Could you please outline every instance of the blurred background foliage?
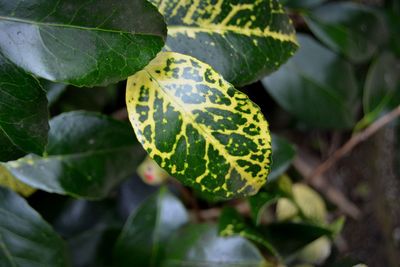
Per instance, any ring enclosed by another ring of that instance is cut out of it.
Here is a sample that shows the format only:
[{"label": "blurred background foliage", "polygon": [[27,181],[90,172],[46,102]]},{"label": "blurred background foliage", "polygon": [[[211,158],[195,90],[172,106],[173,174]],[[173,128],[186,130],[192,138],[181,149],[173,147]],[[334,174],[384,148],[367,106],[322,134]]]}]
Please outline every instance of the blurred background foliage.
[{"label": "blurred background foliage", "polygon": [[[394,120],[358,146],[318,177],[313,177],[312,171],[335,152],[348,140],[399,106],[400,102],[400,2],[396,0],[335,1],[313,0],[282,0],[296,27],[300,47],[297,53],[277,71],[257,82],[240,89],[259,105],[269,122],[273,136],[273,163],[268,182],[258,194],[248,199],[225,202],[214,202],[181,185],[160,171],[152,161],[143,162],[138,175],[134,175],[115,188],[106,199],[99,201],[79,200],[37,191],[27,198],[30,205],[42,215],[67,242],[74,266],[81,267],[115,266],[115,258],[118,266],[158,266],[162,260],[164,266],[177,266],[176,262],[192,263],[197,261],[210,262],[221,262],[220,266],[229,266],[229,258],[247,266],[275,266],[284,264],[288,266],[353,266],[361,262],[374,266],[397,266],[400,261],[400,209],[397,203],[400,195],[400,135],[399,120]],[[125,106],[125,82],[99,88],[80,88],[41,81],[46,90],[52,117],[64,112],[75,110],[95,111],[110,115],[121,121],[127,121]]]}]

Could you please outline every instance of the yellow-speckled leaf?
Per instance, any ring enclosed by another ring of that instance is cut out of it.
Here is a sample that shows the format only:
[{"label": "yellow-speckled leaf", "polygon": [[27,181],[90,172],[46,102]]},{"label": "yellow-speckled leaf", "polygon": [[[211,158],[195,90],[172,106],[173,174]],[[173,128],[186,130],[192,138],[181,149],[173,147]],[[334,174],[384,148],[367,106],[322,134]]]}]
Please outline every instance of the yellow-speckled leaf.
[{"label": "yellow-speckled leaf", "polygon": [[265,182],[270,169],[271,146],[268,124],[260,110],[246,95],[237,90],[208,65],[192,57],[173,52],[161,52],[145,69],[128,78],[126,98],[130,120],[138,138],[151,157],[163,168],[186,185],[193,187],[212,197],[224,199],[255,194]]},{"label": "yellow-speckled leaf", "polygon": [[213,66],[227,81],[239,86],[245,85],[257,80],[275,70],[293,54],[297,48],[297,44],[294,28],[283,7],[277,0],[164,0],[150,0],[165,17],[168,27],[167,50],[183,53],[193,56]]},{"label": "yellow-speckled leaf", "polygon": [[10,173],[8,171],[4,166],[0,165],[0,186],[8,187],[9,188],[16,192],[17,192],[26,197],[30,196],[32,194],[37,190],[23,183],[18,180]]}]

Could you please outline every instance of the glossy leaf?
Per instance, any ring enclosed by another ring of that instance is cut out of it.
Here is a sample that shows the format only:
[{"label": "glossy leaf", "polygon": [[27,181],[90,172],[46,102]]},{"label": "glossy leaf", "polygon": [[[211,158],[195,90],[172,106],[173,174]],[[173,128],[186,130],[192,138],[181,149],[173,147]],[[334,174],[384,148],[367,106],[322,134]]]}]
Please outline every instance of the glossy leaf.
[{"label": "glossy leaf", "polygon": [[0,165],[0,186],[6,187],[13,190],[14,191],[21,194],[21,195],[26,197],[31,195],[31,194],[35,192],[35,189],[23,183],[15,178],[4,166]]},{"label": "glossy leaf", "polygon": [[49,224],[42,219],[40,215],[29,206],[26,201],[15,193],[4,188],[0,187],[0,212],[1,216],[0,225],[0,265],[3,267],[21,267],[25,266],[34,267],[50,266],[55,267],[65,267],[69,266],[66,254],[64,242],[54,231]]},{"label": "glossy leaf", "polygon": [[43,152],[45,146],[47,141],[48,125],[48,117],[47,102],[45,93],[36,79],[11,63],[0,52],[0,161],[6,161],[15,159],[25,154],[30,152],[39,154]]},{"label": "glossy leaf", "polygon": [[45,155],[41,157],[33,155],[29,155],[16,161],[3,164],[17,179],[33,187],[49,192],[93,199],[103,198],[123,179],[135,172],[137,166],[145,156],[140,147],[132,136],[132,131],[127,124],[94,113],[84,112],[72,112],[60,115],[52,119],[50,123],[49,141]]},{"label": "glossy leaf", "polygon": [[268,183],[263,190],[260,190],[260,192],[254,196],[253,196],[248,199],[250,207],[251,215],[253,220],[257,225],[260,224],[263,213],[268,206],[275,203],[282,198],[292,198],[293,196],[292,187],[292,183],[289,177],[285,176],[281,176],[276,180],[271,183]]},{"label": "glossy leaf", "polygon": [[379,46],[386,38],[386,30],[382,20],[376,10],[366,6],[349,2],[340,2],[327,4],[313,10],[305,17],[305,21],[311,30],[322,42],[335,51],[344,55],[354,62],[363,62],[371,58],[377,50]]},{"label": "glossy leaf", "polygon": [[239,266],[254,267],[266,267],[271,266],[263,258],[263,257],[256,247],[242,237],[219,237],[217,231],[217,227],[213,225],[203,224],[199,225],[190,225],[177,232],[171,239],[167,247],[166,257],[161,267],[178,267],[182,266],[201,267],[235,267]]},{"label": "glossy leaf", "polygon": [[247,96],[235,89],[208,65],[192,57],[172,52],[163,52],[144,69],[128,79],[126,100],[130,119],[137,137],[149,154],[160,166],[186,185],[193,187],[205,194],[223,199],[246,196],[255,194],[266,181],[269,169],[271,151],[268,124],[258,106],[249,100]]},{"label": "glossy leaf", "polygon": [[188,215],[184,207],[181,202],[163,187],[158,193],[149,199],[134,213],[130,217],[127,221],[114,249],[114,257],[117,267],[130,266],[160,266],[160,260],[164,255],[167,241],[171,234],[179,228],[188,222]]},{"label": "glossy leaf", "polygon": [[270,182],[276,179],[281,175],[288,169],[296,154],[295,147],[288,141],[282,137],[272,134],[272,157],[271,172],[268,177]]},{"label": "glossy leaf", "polygon": [[163,46],[166,33],[165,24],[162,17],[152,5],[144,0],[121,1],[103,0],[96,1],[86,0],[75,1],[39,0],[18,1],[0,0],[0,51],[15,64],[40,77],[50,80],[82,86],[104,85],[122,80],[143,68],[160,50]]},{"label": "glossy leaf", "polygon": [[357,86],[352,66],[334,53],[322,46],[306,35],[299,35],[298,37],[301,47],[296,55],[278,71],[270,76],[263,79],[263,83],[266,89],[269,93],[280,105],[283,108],[302,121],[313,127],[339,129],[352,127],[354,123],[357,92]]},{"label": "glossy leaf", "polygon": [[46,92],[46,94],[48,101],[48,105],[51,106],[58,100],[67,88],[68,86],[65,84],[55,83],[45,80],[41,80],[40,82]]},{"label": "glossy leaf", "polygon": [[369,69],[364,88],[363,100],[363,104],[365,116],[362,122],[363,126],[372,123],[383,111],[391,109],[400,104],[400,79],[399,75],[400,71],[400,60],[390,53],[384,53],[378,57]]},{"label": "glossy leaf", "polygon": [[189,55],[209,64],[227,80],[235,85],[241,86],[255,81],[275,70],[291,56],[297,48],[295,32],[291,22],[279,2],[275,0],[247,0],[243,1],[225,0],[212,1],[208,0],[174,0],[168,1],[152,0],[150,1],[158,7],[160,12],[165,16],[168,26],[167,50]]}]

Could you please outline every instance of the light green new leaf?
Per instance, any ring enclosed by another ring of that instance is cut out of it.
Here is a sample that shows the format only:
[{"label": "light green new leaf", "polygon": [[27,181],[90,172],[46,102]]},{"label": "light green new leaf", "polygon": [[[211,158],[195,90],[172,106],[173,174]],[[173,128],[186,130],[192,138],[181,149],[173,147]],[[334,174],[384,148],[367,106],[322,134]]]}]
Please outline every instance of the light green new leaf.
[{"label": "light green new leaf", "polygon": [[185,184],[201,191],[206,194],[224,199],[254,195],[265,182],[270,168],[271,145],[268,124],[260,110],[248,97],[233,87],[208,65],[192,57],[172,52],[162,52],[145,69],[128,78],[126,99],[130,119],[138,139],[153,159],[163,168]]},{"label": "light green new leaf", "polygon": [[11,63],[2,55],[0,50],[0,161],[4,161],[13,160],[27,153],[33,153],[42,154],[47,141],[48,127],[48,117],[47,102],[45,93],[36,79]]},{"label": "light green new leaf", "polygon": [[156,8],[144,0],[71,0],[67,1],[51,0],[30,0],[20,1],[0,0],[0,51],[11,61],[27,71],[45,79],[82,86],[104,85],[122,80],[144,67],[163,47],[166,34],[166,26],[161,15],[157,12]]},{"label": "light green new leaf", "polygon": [[341,2],[337,3],[333,2],[332,3],[318,7],[305,16],[305,20],[310,29],[322,42],[335,51],[344,55],[352,61],[356,63],[363,62],[371,58],[377,50],[380,44],[385,41],[387,32],[382,19],[378,13],[378,11],[366,6],[360,4],[348,2]]},{"label": "light green new leaf", "polygon": [[228,81],[237,86],[241,86],[255,81],[275,70],[291,56],[292,56],[297,48],[295,30],[284,9],[277,0],[244,0],[240,1],[230,0],[171,0],[167,1],[157,0],[151,0],[159,9],[166,19],[168,27],[167,50],[189,55],[209,64]]},{"label": "light green new leaf", "polygon": [[160,261],[164,255],[168,238],[179,228],[188,222],[188,215],[182,203],[174,196],[163,187],[159,192],[150,198],[129,217],[120,236],[117,241],[114,251],[114,259],[118,267],[144,266],[151,267],[160,266]]},{"label": "light green new leaf", "polygon": [[129,125],[95,113],[85,112],[72,112],[59,115],[50,121],[49,141],[44,156],[29,155],[18,160],[2,164],[15,178],[32,187],[51,192],[93,199],[103,198],[122,180],[135,173],[137,165],[144,159],[144,152],[132,136],[132,131]]},{"label": "light green new leaf", "polygon": [[0,187],[0,267],[42,267],[46,266],[57,267],[68,267],[69,263],[67,258],[65,244],[48,223],[44,221],[38,213],[30,207],[26,201],[15,193],[4,188]]},{"label": "light green new leaf", "polygon": [[265,210],[268,206],[277,202],[282,198],[293,198],[292,186],[292,182],[288,176],[282,175],[271,183],[269,183],[256,195],[249,198],[248,199],[250,207],[251,216],[256,225],[260,224],[262,216]]}]

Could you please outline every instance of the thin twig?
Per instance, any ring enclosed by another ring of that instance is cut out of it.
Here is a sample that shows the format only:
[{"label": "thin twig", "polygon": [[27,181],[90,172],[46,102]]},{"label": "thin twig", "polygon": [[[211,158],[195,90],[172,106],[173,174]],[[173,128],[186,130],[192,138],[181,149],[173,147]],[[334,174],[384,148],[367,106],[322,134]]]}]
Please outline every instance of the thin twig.
[{"label": "thin twig", "polygon": [[305,179],[305,181],[321,193],[331,202],[336,205],[339,209],[341,211],[348,216],[354,219],[359,219],[361,215],[361,211],[357,207],[356,205],[346,198],[346,196],[327,181],[326,177],[319,176],[315,179],[310,179],[312,171],[317,164],[316,164],[314,159],[303,151],[299,151],[298,155],[295,160],[293,164],[296,169]]},{"label": "thin twig", "polygon": [[318,166],[313,172],[310,177],[311,181],[317,177],[321,176],[328,170],[335,165],[338,160],[339,160],[347,154],[356,146],[370,137],[379,130],[400,116],[400,105],[398,107],[394,109],[389,113],[388,113],[377,120],[364,130],[362,132],[358,133],[353,136],[341,147],[337,150],[325,161]]}]

